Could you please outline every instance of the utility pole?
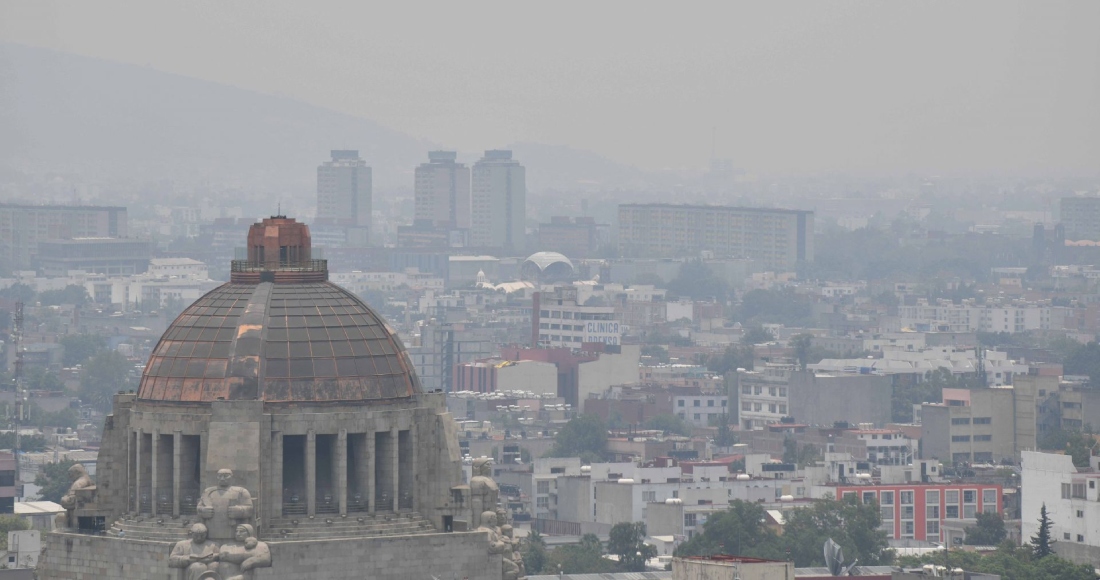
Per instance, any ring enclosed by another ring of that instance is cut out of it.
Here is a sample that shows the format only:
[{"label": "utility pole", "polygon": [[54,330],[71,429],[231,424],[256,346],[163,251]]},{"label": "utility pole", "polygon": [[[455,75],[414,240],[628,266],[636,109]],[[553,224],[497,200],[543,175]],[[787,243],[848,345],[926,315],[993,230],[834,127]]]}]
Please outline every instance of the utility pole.
[{"label": "utility pole", "polygon": [[15,429],[15,439],[13,453],[15,461],[15,480],[17,497],[23,498],[23,487],[21,477],[20,449],[21,445],[21,430],[25,401],[24,378],[24,355],[22,343],[22,338],[24,326],[24,305],[21,301],[16,303],[15,312],[13,323],[12,340],[15,351],[14,373],[15,405],[14,425]]}]

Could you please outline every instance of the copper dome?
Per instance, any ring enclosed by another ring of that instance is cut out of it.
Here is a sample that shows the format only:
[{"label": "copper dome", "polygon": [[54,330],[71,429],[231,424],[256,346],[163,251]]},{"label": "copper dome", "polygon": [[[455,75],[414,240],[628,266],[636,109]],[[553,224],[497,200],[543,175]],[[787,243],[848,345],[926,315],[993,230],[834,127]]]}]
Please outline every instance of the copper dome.
[{"label": "copper dome", "polygon": [[[216,400],[262,400],[269,403],[312,402],[358,402],[405,398],[420,392],[420,386],[404,348],[397,336],[369,306],[342,288],[327,281],[327,267],[318,259],[305,268],[300,262],[270,266],[243,261],[234,263],[234,280],[209,292],[182,312],[156,344],[141,380],[138,396],[141,400],[176,402],[206,402]],[[271,227],[266,219],[260,226]]]}]

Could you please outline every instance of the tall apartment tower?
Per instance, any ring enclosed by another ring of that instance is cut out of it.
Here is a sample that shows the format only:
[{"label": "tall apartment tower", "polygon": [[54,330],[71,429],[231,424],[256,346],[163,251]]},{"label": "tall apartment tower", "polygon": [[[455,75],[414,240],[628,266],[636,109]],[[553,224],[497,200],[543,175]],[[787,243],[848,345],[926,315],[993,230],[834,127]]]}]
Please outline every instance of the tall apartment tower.
[{"label": "tall apartment tower", "polygon": [[331,161],[327,161],[318,166],[317,181],[317,223],[322,226],[331,225],[344,226],[347,236],[346,243],[350,246],[366,246],[371,224],[372,198],[372,171],[356,150],[331,150]]},{"label": "tall apartment tower", "polygon": [[489,150],[472,168],[472,204],[470,245],[483,248],[499,248],[515,254],[523,254],[525,244],[526,204],[525,168],[513,159],[511,150]]},{"label": "tall apartment tower", "polygon": [[470,203],[471,172],[467,166],[456,162],[457,154],[453,151],[431,151],[429,155],[429,162],[419,165],[415,171],[415,221],[422,223],[430,223],[434,227],[453,229],[469,229],[471,224]]}]

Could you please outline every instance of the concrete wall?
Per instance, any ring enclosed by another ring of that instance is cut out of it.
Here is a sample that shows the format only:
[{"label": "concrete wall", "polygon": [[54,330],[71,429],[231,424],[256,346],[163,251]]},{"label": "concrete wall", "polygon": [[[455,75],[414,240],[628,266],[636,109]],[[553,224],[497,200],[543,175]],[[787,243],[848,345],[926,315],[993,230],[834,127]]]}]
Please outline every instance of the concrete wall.
[{"label": "concrete wall", "polygon": [[578,368],[578,406],[580,411],[584,412],[584,401],[592,394],[602,394],[611,386],[629,384],[635,384],[639,382],[639,375],[640,345],[621,345],[621,354],[601,353],[596,361],[581,363]]},{"label": "concrete wall", "polygon": [[496,391],[502,391],[517,390],[530,391],[540,395],[557,396],[557,368],[555,364],[536,361],[519,361],[515,364],[497,369],[497,378]]},{"label": "concrete wall", "polygon": [[830,426],[837,421],[847,421],[853,424],[868,421],[882,426],[892,420],[892,382],[890,377],[870,375],[830,375],[816,376],[811,372],[793,372],[789,381],[790,414],[800,423],[815,425]]},{"label": "concrete wall", "polygon": [[[467,577],[471,580],[499,580],[501,576],[501,557],[488,555],[486,534],[478,532],[296,542],[269,542],[274,567],[256,570],[255,580],[297,580],[303,578],[314,580],[348,580],[366,578],[374,580],[407,580],[411,578]],[[112,537],[53,533],[47,537],[46,568],[39,571],[41,580],[90,580],[104,578],[124,578],[128,580],[177,580],[177,571],[167,567],[171,544],[166,542],[127,540]]]},{"label": "concrete wall", "polygon": [[558,503],[558,520],[579,522],[594,521],[591,496],[592,483],[590,476],[564,476],[557,479]]},{"label": "concrete wall", "polygon": [[673,558],[673,580],[729,580],[736,577],[742,580],[794,580],[794,562],[757,561],[745,562],[735,560],[730,561],[705,559]]},{"label": "concrete wall", "polygon": [[950,408],[945,406],[924,404],[921,410],[921,421],[920,458],[925,459],[938,459],[946,465],[950,465],[952,461],[950,449]]}]

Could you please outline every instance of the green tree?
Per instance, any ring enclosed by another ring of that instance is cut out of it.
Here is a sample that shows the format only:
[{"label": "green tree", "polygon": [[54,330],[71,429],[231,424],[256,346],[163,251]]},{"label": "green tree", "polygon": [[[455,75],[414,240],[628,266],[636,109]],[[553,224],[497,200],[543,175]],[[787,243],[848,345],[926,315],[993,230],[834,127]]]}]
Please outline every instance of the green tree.
[{"label": "green tree", "polygon": [[726,412],[718,416],[717,428],[717,432],[715,436],[715,444],[719,447],[728,447],[738,443],[738,438],[731,428],[730,423],[730,415]]},{"label": "green tree", "polygon": [[790,339],[790,344],[794,351],[796,362],[800,370],[806,370],[807,365],[810,364],[810,360],[812,344],[812,336],[808,334],[798,334]]},{"label": "green tree", "polygon": [[651,558],[656,557],[657,553],[655,546],[645,544],[644,540],[646,536],[646,525],[642,522],[622,522],[613,526],[610,532],[607,548],[608,553],[618,556],[621,570],[627,572],[644,572],[646,561]]},{"label": "green tree", "polygon": [[534,575],[542,572],[547,561],[547,547],[545,541],[537,530],[532,529],[525,538],[521,541],[521,553],[523,560],[525,569],[528,575]]},{"label": "green tree", "polygon": [[999,512],[981,512],[976,514],[976,525],[965,527],[965,543],[969,545],[996,546],[1006,540],[1007,534],[1003,517]]},{"label": "green tree", "polygon": [[890,549],[884,532],[880,530],[881,516],[877,503],[862,503],[853,495],[839,501],[827,496],[810,507],[786,512],[786,521],[782,538],[784,546],[797,566],[802,567],[825,565],[822,547],[827,539],[831,538],[840,545],[849,560],[856,560],[865,565],[890,564],[895,556]]},{"label": "green tree", "polygon": [[1076,431],[1070,438],[1066,446],[1066,454],[1071,456],[1073,464],[1077,467],[1087,468],[1090,464],[1090,460],[1097,448],[1096,440],[1092,437]]},{"label": "green tree", "polygon": [[106,342],[102,337],[94,335],[84,334],[77,334],[63,337],[58,341],[64,348],[62,365],[66,367],[72,367],[85,361],[106,348]]},{"label": "green tree", "polygon": [[0,515],[0,550],[8,550],[8,532],[13,531],[27,530],[30,529],[30,525],[24,518],[13,515]]},{"label": "green tree", "polygon": [[38,297],[40,303],[45,306],[53,306],[65,304],[71,304],[80,307],[90,300],[85,287],[78,285],[68,285],[64,289],[45,291],[40,293]]},{"label": "green tree", "polygon": [[800,326],[805,327],[813,324],[812,303],[810,297],[795,293],[792,289],[776,290],[767,290],[757,289],[744,293],[737,317],[744,325],[767,323],[778,323],[790,326]]},{"label": "green tree", "polygon": [[691,426],[683,419],[676,414],[664,413],[655,416],[646,421],[644,425],[646,429],[660,430],[669,433],[687,436],[691,434]]},{"label": "green tree", "polygon": [[670,356],[667,348],[660,345],[647,344],[642,346],[639,353],[643,356],[650,357],[651,361],[657,363],[666,363],[670,362]]},{"label": "green tree", "polygon": [[746,346],[771,342],[776,340],[775,336],[760,325],[755,325],[745,329],[741,339],[741,343]]},{"label": "green tree", "polygon": [[[36,435],[25,435],[20,437],[19,445],[22,452],[41,452],[46,450],[48,442],[45,437]],[[0,448],[5,449],[15,449],[15,432],[5,432],[0,434]]]},{"label": "green tree", "polygon": [[729,285],[724,279],[718,277],[701,259],[687,260],[680,266],[677,277],[669,283],[667,289],[676,295],[689,297],[695,300],[713,300],[724,303],[727,299],[729,294]]},{"label": "green tree", "polygon": [[121,390],[130,388],[130,373],[131,365],[124,356],[115,351],[104,350],[89,359],[82,369],[80,394],[82,399],[100,411],[107,412],[111,409],[113,395]]},{"label": "green tree", "polygon": [[555,437],[555,441],[553,446],[546,456],[551,457],[580,457],[582,461],[588,463],[600,461],[606,456],[608,434],[606,425],[599,416],[591,414],[577,416],[564,425]]},{"label": "green tree", "polygon": [[1070,352],[1063,362],[1064,373],[1068,375],[1089,375],[1089,385],[1093,387],[1100,387],[1100,344],[1094,341],[1079,346]]},{"label": "green tree", "polygon": [[616,571],[616,563],[603,557],[603,547],[598,537],[593,534],[584,534],[579,544],[559,546],[551,552],[543,569],[544,573],[580,574],[599,573],[608,573]]},{"label": "green tree", "polygon": [[9,287],[0,291],[0,297],[9,299],[13,301],[22,302],[28,304],[34,301],[36,294],[34,288],[26,284],[20,283],[16,283]]},{"label": "green tree", "polygon": [[1041,507],[1039,522],[1039,528],[1035,536],[1031,537],[1031,543],[1033,551],[1034,557],[1038,559],[1045,558],[1053,554],[1051,543],[1051,535],[1050,530],[1052,523],[1048,515],[1047,509],[1044,502]]},{"label": "green tree", "polygon": [[25,383],[27,388],[31,390],[59,391],[64,389],[64,384],[56,374],[41,368],[34,368],[29,372]]},{"label": "green tree", "polygon": [[715,354],[707,357],[702,361],[710,372],[717,374],[724,375],[733,372],[740,367],[749,370],[753,368],[754,357],[752,345],[728,345],[721,354]]},{"label": "green tree", "polygon": [[765,510],[760,504],[738,500],[733,500],[726,511],[714,514],[704,523],[702,531],[676,548],[675,555],[680,557],[725,554],[777,559],[783,556],[783,551],[776,533],[765,525]]},{"label": "green tree", "polygon": [[63,460],[56,463],[48,463],[43,465],[35,479],[34,484],[40,487],[39,498],[44,501],[60,502],[61,498],[68,490],[71,484],[68,474],[69,468],[77,462],[71,460]]}]

